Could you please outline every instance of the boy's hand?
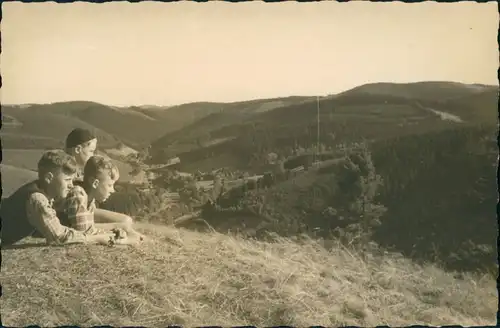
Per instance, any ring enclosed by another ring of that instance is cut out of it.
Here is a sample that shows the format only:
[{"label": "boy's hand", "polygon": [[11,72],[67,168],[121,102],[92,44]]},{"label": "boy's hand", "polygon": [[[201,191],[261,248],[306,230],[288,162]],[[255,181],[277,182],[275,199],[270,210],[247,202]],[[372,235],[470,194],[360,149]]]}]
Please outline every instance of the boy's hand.
[{"label": "boy's hand", "polygon": [[114,234],[113,238],[109,241],[110,246],[115,245],[133,245],[142,243],[145,239],[143,235],[132,229],[123,230],[118,228],[112,230],[113,234]]},{"label": "boy's hand", "polygon": [[130,238],[136,239],[140,241],[141,242],[146,241],[146,237],[142,234],[134,230],[128,233],[128,234]]},{"label": "boy's hand", "polygon": [[141,241],[145,241],[146,239],[146,237],[142,234],[135,230],[131,227],[126,227],[126,229],[124,229],[126,233],[126,235],[132,238],[137,239]]},{"label": "boy's hand", "polygon": [[114,239],[114,234],[110,232],[111,233],[105,233],[97,235],[89,236],[88,235],[87,240],[89,243],[93,243],[103,245],[110,245],[110,241]]},{"label": "boy's hand", "polygon": [[114,233],[114,238],[115,240],[127,238],[127,234],[126,230],[118,228],[114,228],[116,229],[112,229],[113,235]]},{"label": "boy's hand", "polygon": [[142,243],[142,239],[130,236],[123,238],[114,240],[114,244],[117,245],[137,245]]}]

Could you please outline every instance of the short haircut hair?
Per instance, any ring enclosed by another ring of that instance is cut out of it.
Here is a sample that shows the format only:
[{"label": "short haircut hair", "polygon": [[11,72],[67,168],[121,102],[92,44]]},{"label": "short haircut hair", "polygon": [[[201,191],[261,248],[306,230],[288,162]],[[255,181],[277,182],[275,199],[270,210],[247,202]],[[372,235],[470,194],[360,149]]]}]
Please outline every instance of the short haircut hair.
[{"label": "short haircut hair", "polygon": [[104,174],[108,176],[113,180],[117,180],[119,177],[119,172],[118,168],[111,160],[100,155],[94,155],[87,161],[85,165],[83,175],[84,173],[84,181],[93,178],[98,178],[99,175]]},{"label": "short haircut hair", "polygon": [[74,128],[68,135],[66,139],[65,144],[66,149],[70,149],[75,147],[79,145],[81,145],[85,146],[89,144],[91,140],[96,139],[95,135],[90,131],[86,129],[78,128]]},{"label": "short haircut hair", "polygon": [[55,150],[49,150],[44,152],[42,156],[38,162],[38,173],[40,179],[47,173],[60,169],[64,174],[71,175],[77,172],[77,163],[73,157],[62,150],[57,149]]}]

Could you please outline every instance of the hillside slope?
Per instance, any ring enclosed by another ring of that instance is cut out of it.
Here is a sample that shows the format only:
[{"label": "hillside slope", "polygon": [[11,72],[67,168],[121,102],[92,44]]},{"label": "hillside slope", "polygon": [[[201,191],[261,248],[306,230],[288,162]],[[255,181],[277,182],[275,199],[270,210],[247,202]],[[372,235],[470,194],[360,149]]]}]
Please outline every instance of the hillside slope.
[{"label": "hillside slope", "polygon": [[[208,103],[200,102],[168,107],[154,106],[139,106],[119,107],[106,105],[88,101],[79,101],[61,102],[48,104],[12,105],[1,106],[5,124],[0,134],[4,140],[4,148],[35,148],[54,147],[54,140],[63,140],[69,131],[75,127],[87,128],[95,131],[103,144],[112,146],[120,140],[131,146],[140,148],[148,145],[152,141],[167,133],[180,129],[214,113],[218,113],[222,110],[229,113],[241,113],[262,112],[294,102],[300,101],[302,97],[291,97],[287,98],[267,99],[229,103]],[[37,140],[24,139],[20,136],[28,136]],[[29,145],[36,142],[35,146]]]},{"label": "hillside slope", "polygon": [[[473,88],[469,85],[450,82],[418,82],[405,84],[389,83],[373,83],[360,86],[336,95],[321,97],[321,100],[328,109],[332,105],[344,105],[348,102],[354,105],[361,102],[365,104],[373,100],[373,104],[382,104],[387,100],[399,100],[399,103],[407,103],[414,100],[425,101],[447,101],[458,97],[471,96],[486,92],[497,91],[498,88],[487,86]],[[265,103],[267,107],[265,111],[253,109],[255,105],[260,105],[264,100],[249,102],[250,111],[232,110],[235,105],[227,104],[221,107],[220,115],[216,119],[206,122],[187,126],[181,130],[163,137],[153,142],[153,146],[165,146],[170,142],[179,140],[179,137],[186,140],[186,135],[197,134],[191,138],[204,137],[206,134],[225,126],[241,122],[251,115],[235,117],[236,112],[247,114],[256,114],[273,111],[279,108],[279,116],[283,119],[292,119],[285,116],[290,114],[291,106],[315,105],[316,97],[289,97],[275,100]],[[243,103],[234,103],[243,108]],[[264,113],[263,120],[269,116]],[[196,132],[202,126],[202,131]]]},{"label": "hillside slope", "polygon": [[152,142],[153,147],[166,147],[174,144],[177,148],[179,144],[184,146],[181,151],[187,150],[191,149],[191,141],[200,139],[204,141],[210,132],[222,127],[240,123],[255,115],[271,111],[275,109],[309,101],[315,97],[304,97],[297,96],[291,97],[265,99],[227,103],[193,103],[172,107],[171,110],[192,110],[203,111],[204,115],[197,114],[198,119],[180,129],[168,133]]},{"label": "hillside slope", "polygon": [[445,81],[429,81],[427,82],[403,83],[371,83],[359,86],[340,94],[340,96],[352,96],[365,94],[383,96],[395,96],[408,99],[413,99],[431,101],[444,101],[462,97],[466,95],[470,96],[476,94],[493,90],[498,90],[498,86],[494,86],[473,84],[467,84]]},{"label": "hillside slope", "polygon": [[418,266],[396,255],[369,256],[364,261],[357,254],[335,247],[328,251],[319,244],[309,240],[297,241],[277,239],[271,244],[213,233],[203,234],[165,227],[141,225],[139,230],[154,238],[141,247],[119,247],[85,246],[45,247],[28,240],[16,249],[2,249],[2,270],[0,274],[2,285],[1,309],[2,323],[7,326],[25,326],[35,324],[42,326],[74,325],[79,326],[101,325],[163,327],[168,325],[201,326],[215,325],[230,326],[244,325],[271,326],[285,325],[294,326],[362,326],[457,325],[470,326],[495,324],[498,299],[493,278],[468,275],[455,276],[434,266]]},{"label": "hillside slope", "polygon": [[37,178],[37,173],[34,171],[13,166],[4,164],[0,164],[1,180],[2,198],[6,198],[16,191],[19,187]]},{"label": "hillside slope", "polygon": [[65,139],[71,130],[78,127],[91,130],[99,139],[101,145],[113,146],[120,140],[108,132],[78,118],[69,114],[64,114],[58,113],[55,109],[53,112],[43,106],[34,105],[27,108],[17,108],[10,106],[2,106],[2,115],[7,115],[17,121],[17,124],[13,124],[2,126],[0,133],[3,148],[32,148],[63,147]]},{"label": "hillside slope", "polygon": [[[369,140],[390,138],[413,134],[421,134],[451,128],[458,124],[495,123],[498,116],[498,88],[487,86],[474,88],[468,85],[442,82],[423,82],[411,84],[376,84],[362,86],[335,96],[323,97],[320,102],[320,119],[319,130],[321,143],[327,146],[334,146],[340,143],[347,143],[365,138]],[[298,146],[311,147],[317,143],[317,104],[314,98],[306,98],[298,102],[263,112],[244,116],[230,116],[224,113],[214,114],[173,133],[168,134],[152,143],[153,162],[162,162],[167,157],[178,155],[183,163],[179,169],[190,171],[200,165],[207,169],[211,159],[216,163],[226,162],[228,166],[247,170],[251,161],[259,157],[265,157],[268,152],[275,152],[282,156],[286,156]],[[449,121],[448,117],[458,117]]]},{"label": "hillside slope", "polygon": [[[78,127],[92,130],[99,138],[102,145],[112,146],[121,141],[134,145],[142,142],[146,142],[164,132],[155,119],[141,112],[128,108],[117,108],[96,103],[81,101],[34,105],[21,108],[17,106],[3,106],[2,110],[4,114],[17,120],[18,124],[9,126],[2,132],[6,132],[27,135],[49,137],[63,141],[71,129]],[[17,144],[13,147],[25,148]]]}]

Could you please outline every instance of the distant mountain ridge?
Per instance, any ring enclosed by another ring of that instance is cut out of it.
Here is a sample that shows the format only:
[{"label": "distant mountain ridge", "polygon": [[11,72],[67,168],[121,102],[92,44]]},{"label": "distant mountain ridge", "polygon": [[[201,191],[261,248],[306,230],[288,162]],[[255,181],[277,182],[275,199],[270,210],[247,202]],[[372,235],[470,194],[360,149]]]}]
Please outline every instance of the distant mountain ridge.
[{"label": "distant mountain ridge", "polygon": [[475,93],[480,93],[485,91],[498,90],[498,86],[494,86],[478,84],[467,84],[455,82],[437,81],[431,81],[427,82],[401,83],[371,83],[359,86],[339,94],[338,96],[358,94],[362,93],[376,95],[387,95],[403,97],[410,99],[431,100],[437,101],[440,100],[448,100],[452,98],[464,96],[464,93],[471,95]]},{"label": "distant mountain ridge", "polygon": [[[2,114],[5,119],[0,134],[4,148],[42,148],[59,146],[71,129],[78,127],[89,128],[97,134],[103,146],[112,147],[121,142],[135,149],[151,146],[156,149],[168,149],[180,154],[193,150],[193,145],[212,145],[214,139],[233,139],[243,132],[248,133],[248,124],[280,127],[293,121],[305,128],[315,120],[316,96],[292,96],[287,97],[251,100],[235,102],[198,102],[169,106],[144,105],[123,107],[117,106],[109,106],[90,101],[57,102],[50,104],[36,104],[2,105]],[[391,83],[373,83],[362,85],[340,93],[320,98],[322,111],[334,112],[329,106],[340,106],[347,110],[349,106],[364,106],[382,104],[387,101],[394,105],[415,106],[408,102],[417,100],[425,105],[438,107],[457,112],[451,114],[468,116],[464,119],[474,120],[483,114],[482,120],[494,118],[496,114],[491,115],[490,105],[498,96],[498,86],[491,86],[475,84],[469,85],[453,82],[418,82],[405,84]],[[347,124],[345,112],[338,120]],[[489,109],[481,109],[476,113],[469,108],[485,107]],[[358,107],[358,115],[364,116]],[[269,120],[275,123],[264,123]]]},{"label": "distant mountain ridge", "polygon": [[[319,98],[320,114],[320,141],[333,147],[336,143],[363,138],[369,139],[388,138],[409,134],[419,134],[449,128],[463,120],[463,124],[496,123],[498,116],[498,86],[473,86],[452,82],[419,82],[406,84],[384,83],[367,84],[336,95]],[[214,158],[214,162],[229,161],[234,162],[229,166],[249,164],[251,154],[270,152],[286,152],[298,145],[303,147],[314,146],[317,138],[317,117],[318,105],[316,97],[304,97],[297,101],[267,111],[248,114],[232,111],[222,111],[216,114],[209,115],[181,129],[171,132],[152,142],[152,149],[158,161],[162,161],[164,157],[179,155],[182,161],[189,163],[185,169],[193,169],[198,164],[210,162],[210,158]],[[213,145],[209,141],[226,139],[227,141]],[[448,120],[450,116],[457,120]],[[225,158],[219,161],[216,157]]]},{"label": "distant mountain ridge", "polygon": [[[27,136],[31,136],[35,139],[50,138],[57,140],[63,140],[69,131],[76,127],[88,128],[94,131],[101,140],[103,145],[109,146],[122,142],[130,146],[141,148],[149,145],[154,140],[171,131],[175,131],[213,114],[230,111],[250,113],[254,111],[262,112],[293,101],[301,97],[292,97],[283,99],[258,100],[229,103],[216,103],[204,102],[190,103],[174,106],[133,106],[127,107],[109,106],[89,101],[58,102],[49,104],[2,105],[2,115],[12,121],[21,122],[16,126],[6,124],[0,133],[4,143],[4,147],[11,148],[23,148],[23,141]],[[54,147],[54,142],[46,143],[27,144],[27,148],[40,147]]]}]

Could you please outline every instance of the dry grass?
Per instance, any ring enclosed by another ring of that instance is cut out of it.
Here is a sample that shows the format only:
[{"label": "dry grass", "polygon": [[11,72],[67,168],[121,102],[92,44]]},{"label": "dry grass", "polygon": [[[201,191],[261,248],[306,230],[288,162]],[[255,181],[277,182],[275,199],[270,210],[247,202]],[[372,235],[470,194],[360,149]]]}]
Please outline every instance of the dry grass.
[{"label": "dry grass", "polygon": [[142,247],[110,248],[97,246],[35,247],[20,249],[2,250],[2,271],[0,275],[3,291],[1,302],[2,324],[9,326],[105,325],[124,326],[129,325],[155,327],[177,324],[188,326],[201,325],[248,325],[339,326],[344,325],[373,326],[377,325],[404,326],[416,324],[427,325],[495,325],[498,300],[494,278],[463,275],[460,279],[433,266],[419,267],[404,259],[392,255],[386,258],[370,257],[365,260],[343,248],[328,251],[313,241],[300,243],[280,238],[274,243],[259,242],[215,233],[205,234],[159,226],[142,225],[138,228],[154,238]]}]

